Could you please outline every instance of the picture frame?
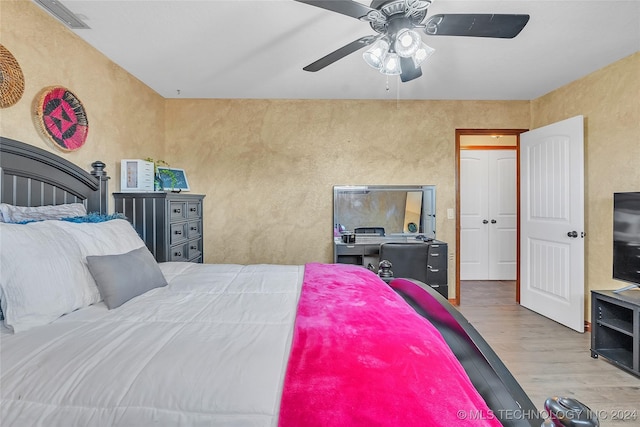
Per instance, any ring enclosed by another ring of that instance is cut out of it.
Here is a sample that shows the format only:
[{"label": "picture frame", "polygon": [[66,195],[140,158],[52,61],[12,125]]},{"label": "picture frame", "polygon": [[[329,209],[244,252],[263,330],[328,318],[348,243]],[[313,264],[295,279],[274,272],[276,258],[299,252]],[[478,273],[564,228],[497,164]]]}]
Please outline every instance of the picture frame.
[{"label": "picture frame", "polygon": [[157,169],[157,177],[160,182],[160,185],[163,191],[181,192],[182,191],[190,191],[190,189],[185,171],[184,169],[158,166]]},{"label": "picture frame", "polygon": [[154,164],[151,162],[139,159],[121,159],[121,187],[120,191],[125,192],[154,192]]}]

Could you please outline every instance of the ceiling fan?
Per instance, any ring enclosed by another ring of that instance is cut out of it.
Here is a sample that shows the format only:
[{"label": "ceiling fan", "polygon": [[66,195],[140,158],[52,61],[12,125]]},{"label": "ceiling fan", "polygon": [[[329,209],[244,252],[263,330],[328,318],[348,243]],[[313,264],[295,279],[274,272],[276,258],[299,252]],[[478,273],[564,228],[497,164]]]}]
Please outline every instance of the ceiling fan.
[{"label": "ceiling fan", "polygon": [[356,18],[369,23],[371,28],[379,34],[362,37],[334,51],[302,69],[313,72],[318,71],[350,54],[367,46],[371,46],[363,55],[365,62],[387,75],[400,75],[402,81],[406,82],[422,76],[421,65],[435,50],[424,43],[416,29],[420,29],[430,36],[455,36],[501,38],[515,38],[529,21],[529,15],[523,14],[438,14],[427,18],[427,10],[433,0],[372,0],[370,7],[352,0],[294,0],[299,2],[311,5]]}]

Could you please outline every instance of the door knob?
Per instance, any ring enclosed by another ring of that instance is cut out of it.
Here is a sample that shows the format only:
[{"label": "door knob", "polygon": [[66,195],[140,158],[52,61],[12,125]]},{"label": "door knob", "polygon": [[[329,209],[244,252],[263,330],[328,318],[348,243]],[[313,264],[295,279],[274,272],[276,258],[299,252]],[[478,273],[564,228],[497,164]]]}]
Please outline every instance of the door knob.
[{"label": "door knob", "polygon": [[483,224],[488,224],[489,221],[485,219],[485,220],[482,221]]},{"label": "door knob", "polygon": [[577,231],[572,231],[567,233],[567,236],[573,238],[577,238],[578,236],[578,235]]},{"label": "door knob", "polygon": [[498,222],[494,219],[492,219],[491,222],[492,224],[496,224]]}]

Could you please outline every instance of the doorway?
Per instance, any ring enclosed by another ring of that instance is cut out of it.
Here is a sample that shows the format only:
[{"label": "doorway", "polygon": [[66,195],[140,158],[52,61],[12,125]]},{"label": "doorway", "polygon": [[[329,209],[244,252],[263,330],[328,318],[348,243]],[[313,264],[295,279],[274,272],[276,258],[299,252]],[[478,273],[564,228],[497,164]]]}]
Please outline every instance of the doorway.
[{"label": "doorway", "polygon": [[515,301],[520,303],[520,271],[519,266],[520,244],[519,221],[520,206],[519,187],[519,156],[520,134],[527,131],[526,129],[456,129],[456,252],[455,256],[456,282],[456,291],[455,304],[460,306],[461,290],[460,284],[461,278],[461,244],[462,240],[461,205],[461,152],[468,150],[480,151],[513,150],[516,158],[515,175],[511,179],[515,180],[513,184],[516,189],[516,207],[515,230],[516,237],[515,252],[515,280],[516,284]]}]

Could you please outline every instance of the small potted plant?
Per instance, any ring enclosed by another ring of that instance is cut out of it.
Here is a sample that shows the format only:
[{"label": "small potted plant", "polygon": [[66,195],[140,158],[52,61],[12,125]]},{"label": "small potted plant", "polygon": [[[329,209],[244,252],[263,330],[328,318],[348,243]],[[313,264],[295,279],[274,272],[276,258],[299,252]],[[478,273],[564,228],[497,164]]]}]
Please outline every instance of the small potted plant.
[{"label": "small potted plant", "polygon": [[177,178],[172,170],[166,169],[158,170],[158,166],[162,166],[171,167],[166,161],[162,160],[155,160],[149,157],[144,160],[154,163],[154,191],[163,191],[163,183],[166,178],[169,178],[171,181],[171,187],[174,189],[178,181]]}]

